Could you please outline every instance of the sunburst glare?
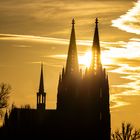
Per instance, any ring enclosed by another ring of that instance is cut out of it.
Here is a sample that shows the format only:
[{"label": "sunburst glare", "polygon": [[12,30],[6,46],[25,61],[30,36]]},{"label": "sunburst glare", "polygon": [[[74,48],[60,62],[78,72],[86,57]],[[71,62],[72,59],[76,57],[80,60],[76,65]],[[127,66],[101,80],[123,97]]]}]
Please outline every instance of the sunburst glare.
[{"label": "sunburst glare", "polygon": [[84,55],[80,56],[79,56],[78,60],[80,65],[82,65],[88,68],[89,68],[91,63],[92,55],[91,51],[87,51]]},{"label": "sunburst glare", "polygon": [[[83,54],[84,55],[79,56],[78,60],[80,65],[82,65],[88,68],[89,68],[91,63],[92,57],[92,52],[90,51],[88,51]],[[103,52],[101,56],[101,61],[103,65],[107,65],[112,64],[112,60],[111,59],[108,55],[108,53],[104,52]]]}]

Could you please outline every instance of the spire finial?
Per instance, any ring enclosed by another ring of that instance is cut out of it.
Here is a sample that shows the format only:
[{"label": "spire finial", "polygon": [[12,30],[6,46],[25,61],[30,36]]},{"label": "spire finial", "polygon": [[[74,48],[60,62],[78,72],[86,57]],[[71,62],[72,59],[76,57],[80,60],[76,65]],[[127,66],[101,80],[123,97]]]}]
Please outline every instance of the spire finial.
[{"label": "spire finial", "polygon": [[75,23],[75,19],[73,17],[72,21],[72,25],[76,24]]},{"label": "spire finial", "polygon": [[95,20],[96,26],[98,23],[98,18],[96,18]]}]

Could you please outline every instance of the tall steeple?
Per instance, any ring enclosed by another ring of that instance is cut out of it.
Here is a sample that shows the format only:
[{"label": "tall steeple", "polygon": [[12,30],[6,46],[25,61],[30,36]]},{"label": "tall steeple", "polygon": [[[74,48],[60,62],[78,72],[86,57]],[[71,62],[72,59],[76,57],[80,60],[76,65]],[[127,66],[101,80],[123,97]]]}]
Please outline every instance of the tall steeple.
[{"label": "tall steeple", "polygon": [[73,74],[71,75],[76,74],[79,72],[78,62],[77,49],[76,44],[75,29],[74,24],[75,26],[75,21],[73,18],[72,23],[72,28],[71,32],[70,41],[69,47],[67,60],[66,67],[66,74],[70,75]]},{"label": "tall steeple", "polygon": [[78,63],[77,49],[76,44],[75,27],[75,21],[73,18],[72,23],[72,27],[71,31],[69,47],[68,52],[67,60],[66,64],[66,68],[64,69],[63,67],[62,71],[62,75],[61,80],[59,80],[58,88],[57,101],[57,109],[65,111],[70,110],[68,111],[76,109],[73,106],[73,105],[77,97],[78,90],[79,86],[80,74]]},{"label": "tall steeple", "polygon": [[46,102],[46,93],[44,91],[44,86],[43,73],[43,64],[41,64],[41,71],[40,78],[39,91],[37,94],[37,109],[40,110],[45,110]]},{"label": "tall steeple", "polygon": [[101,60],[100,55],[100,42],[99,38],[98,23],[98,18],[96,18],[95,23],[95,29],[93,41],[92,50],[92,58],[91,69],[93,69],[97,71],[101,66],[101,62],[100,58]]}]

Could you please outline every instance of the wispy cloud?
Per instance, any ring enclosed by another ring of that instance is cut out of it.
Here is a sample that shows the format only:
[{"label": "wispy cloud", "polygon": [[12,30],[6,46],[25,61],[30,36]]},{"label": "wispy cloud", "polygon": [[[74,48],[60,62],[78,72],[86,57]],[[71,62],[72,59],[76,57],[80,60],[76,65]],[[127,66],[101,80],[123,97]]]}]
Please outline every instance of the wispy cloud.
[{"label": "wispy cloud", "polygon": [[[89,37],[90,31],[86,30],[88,26],[89,28],[94,21],[93,17],[94,19],[98,14],[98,17],[100,17],[102,21],[105,21],[104,24],[109,23],[110,25],[110,20],[115,16],[113,15],[118,15],[126,10],[128,5],[130,5],[128,1],[129,0],[112,0],[114,1],[108,0],[87,0],[87,3],[83,0],[38,0],[40,1],[34,0],[20,0],[20,2],[17,0],[1,0],[0,3],[0,18],[1,16],[0,29],[1,33],[8,33],[25,34],[38,35],[43,36],[41,35],[55,36],[57,35],[62,37],[63,38],[68,34],[70,23],[73,16],[76,18],[77,22],[76,26],[80,27],[80,31],[84,31],[80,35],[81,38],[83,35],[83,33],[88,37]],[[126,7],[123,5],[127,5]]]},{"label": "wispy cloud", "polygon": [[111,100],[110,98],[111,102],[111,110],[115,108],[118,108],[124,106],[130,105],[130,103],[122,101],[120,97],[117,95],[112,95],[110,96]]},{"label": "wispy cloud", "polygon": [[[116,95],[114,96],[120,96],[122,94],[126,96],[127,96],[126,92],[130,95],[138,94],[139,90],[138,86],[139,82],[135,82],[135,81],[139,81],[140,77],[137,76],[138,72],[139,74],[140,68],[136,65],[137,66],[131,65],[136,63],[136,59],[138,59],[140,55],[139,47],[140,45],[140,39],[136,38],[133,38],[129,40],[129,42],[120,41],[112,42],[105,42],[101,41],[102,55],[102,62],[109,72],[117,74],[119,74],[121,78],[126,79],[127,79],[127,83],[123,83],[120,85],[115,85],[111,84],[111,87],[121,89],[119,92],[119,95],[114,94]],[[58,38],[27,35],[7,34],[0,34],[0,40],[13,41],[31,42],[36,43],[36,42],[41,43],[55,44],[56,46],[54,47],[59,47],[56,45],[63,45],[68,47],[69,41],[69,39]],[[57,67],[62,68],[62,66],[64,66],[65,61],[67,57],[66,51],[64,54],[64,51],[61,51],[50,54],[44,55],[44,53],[40,54],[43,56],[39,56],[42,58],[38,58],[34,61],[29,61],[28,63],[36,64],[40,64],[40,61],[37,61],[40,59],[44,61],[44,65],[51,67]],[[84,59],[90,57],[86,57],[87,53],[90,49],[92,45],[92,41],[90,40],[77,40],[78,51],[79,57],[79,63],[81,67],[89,61]],[[29,48],[33,46],[33,44],[31,45],[27,43],[26,44],[22,43],[24,44],[15,45],[15,46],[23,48],[29,47]],[[80,46],[84,47],[84,46],[88,47],[86,51],[82,50]],[[127,84],[130,86],[133,86],[133,89],[128,89],[128,88]],[[120,103],[119,107],[123,105],[123,103]],[[119,102],[121,102],[122,101],[120,99]],[[38,48],[41,49],[41,48],[42,47]],[[114,102],[115,98],[113,101]]]},{"label": "wispy cloud", "polygon": [[140,1],[138,0],[139,1],[135,2],[134,7],[132,9],[128,10],[126,14],[120,16],[119,18],[112,21],[112,26],[116,27],[127,32],[138,34],[140,34],[140,22],[139,24],[140,18]]},{"label": "wispy cloud", "polygon": [[[56,48],[63,45],[68,47],[69,41],[69,32],[71,27],[70,22],[74,15],[76,18],[76,26],[77,36],[81,39],[83,39],[83,32],[87,40],[77,40],[78,52],[80,57],[84,56],[86,52],[80,52],[84,46],[88,48],[85,48],[89,51],[92,44],[92,40],[88,40],[91,29],[87,30],[91,25],[94,21],[93,20],[94,17],[99,16],[101,21],[105,21],[101,25],[102,29],[107,29],[102,32],[110,41],[110,38],[108,37],[115,36],[105,31],[110,27],[106,24],[110,24],[110,20],[115,16],[125,11],[128,7],[123,7],[131,0],[119,0],[115,1],[107,0],[98,0],[100,1],[89,0],[86,4],[84,0],[68,0],[57,1],[47,0],[46,1],[42,0],[38,1],[30,0],[21,0],[19,3],[18,0],[10,0],[4,1],[0,1],[0,13],[1,21],[0,26],[1,32],[6,34],[0,34],[0,41],[3,42],[13,41],[14,42],[22,41],[23,44],[19,43],[11,46],[25,48],[23,56],[27,55],[25,60],[32,64],[40,64],[40,59],[43,59],[46,66],[62,67],[61,62],[66,60],[66,53],[68,53],[64,51],[65,48],[63,46],[63,50],[53,51],[52,55],[51,55],[49,51],[40,46],[38,49],[31,50],[30,45],[32,48],[35,44],[36,46],[40,43],[45,43],[44,47],[45,46],[51,46]],[[135,59],[133,58],[138,57],[139,53],[137,48],[140,42],[133,39],[129,41],[130,45],[126,42],[122,40],[118,41],[110,42],[105,42],[101,41],[102,53],[102,60],[105,66],[109,71],[114,70],[113,73],[123,76],[126,71],[128,71],[129,67],[125,67],[125,65],[117,65],[121,62],[120,58],[126,58],[124,57]],[[30,55],[33,50],[34,52],[32,56],[40,55],[35,59],[31,60],[26,58]],[[116,101],[118,101],[117,106],[121,106],[125,104],[121,100],[117,98]],[[127,54],[130,50],[133,54]],[[138,42],[137,47],[136,44],[132,42]],[[127,60],[122,62],[127,64]],[[22,50],[18,49],[17,53]],[[31,42],[29,46],[27,42]],[[29,50],[27,54],[26,48]],[[134,55],[134,51],[138,52]],[[132,69],[129,73],[133,73]],[[115,87],[119,89],[123,87]],[[111,101],[115,102],[115,98]],[[134,50],[131,47],[133,44]],[[105,1],[102,4],[101,1]],[[131,79],[128,76],[127,79]],[[50,45],[45,45],[48,43]],[[42,58],[39,56],[44,56]],[[59,62],[56,60],[59,59]],[[5,47],[1,47],[2,49]],[[46,55],[48,57],[44,57]]]},{"label": "wispy cloud", "polygon": [[49,42],[47,43],[51,42],[49,43],[64,44],[68,44],[68,40],[66,39],[55,38],[47,37],[36,36],[28,35],[23,35],[9,34],[0,34],[0,40],[17,40],[15,41],[20,40],[31,41],[36,42],[34,41],[41,42]]},{"label": "wispy cloud", "polygon": [[[21,41],[19,40],[26,41],[37,42],[44,43],[48,43],[59,44],[68,45],[69,43],[69,39],[59,38],[48,37],[40,36],[26,35],[10,34],[0,34],[0,40],[7,40],[11,41],[9,40]],[[101,41],[102,49],[108,49],[112,46],[115,46],[117,48],[121,48],[125,46],[126,44],[127,43],[123,41],[111,42],[107,42]],[[77,40],[77,45],[84,46],[90,46],[91,48],[93,41],[89,40]],[[21,47],[25,47],[25,45],[20,45],[22,46],[18,46]]]},{"label": "wispy cloud", "polygon": [[14,47],[21,48],[31,48],[33,46],[25,45],[17,45]]}]

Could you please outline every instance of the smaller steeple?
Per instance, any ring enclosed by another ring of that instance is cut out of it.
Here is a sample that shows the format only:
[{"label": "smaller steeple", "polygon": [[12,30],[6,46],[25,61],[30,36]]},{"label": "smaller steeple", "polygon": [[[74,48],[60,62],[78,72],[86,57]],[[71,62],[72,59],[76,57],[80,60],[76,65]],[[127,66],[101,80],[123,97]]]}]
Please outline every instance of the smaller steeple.
[{"label": "smaller steeple", "polygon": [[43,72],[43,64],[41,64],[41,72],[40,79],[39,92],[44,92],[44,85]]},{"label": "smaller steeple", "polygon": [[46,93],[44,91],[44,86],[43,73],[43,64],[41,64],[41,71],[40,78],[39,91],[37,94],[37,109],[40,110],[45,110],[46,104]]}]

